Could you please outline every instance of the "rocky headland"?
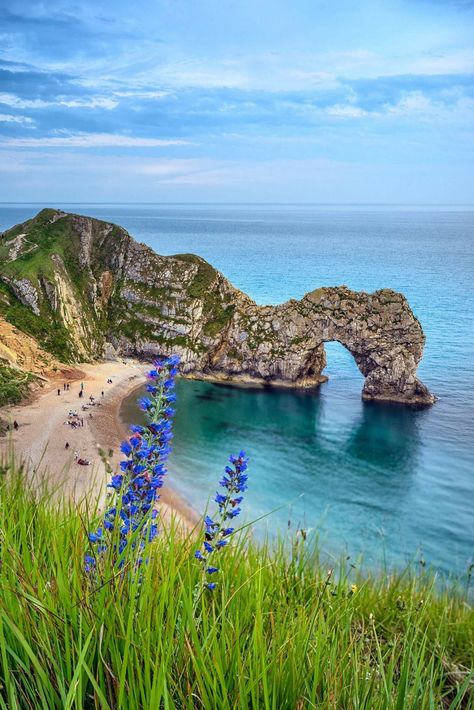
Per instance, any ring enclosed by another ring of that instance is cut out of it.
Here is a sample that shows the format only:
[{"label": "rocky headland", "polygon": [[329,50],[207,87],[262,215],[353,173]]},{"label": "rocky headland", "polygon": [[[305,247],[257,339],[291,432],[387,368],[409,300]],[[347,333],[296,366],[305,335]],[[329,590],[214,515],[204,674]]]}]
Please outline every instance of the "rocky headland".
[{"label": "rocky headland", "polygon": [[[131,356],[144,359],[161,354],[177,353],[181,356],[183,375],[239,382],[308,387],[324,382],[325,341],[338,341],[350,351],[365,379],[362,395],[365,400],[383,400],[421,406],[433,404],[435,398],[415,375],[426,338],[404,295],[385,288],[374,293],[356,292],[344,286],[317,289],[296,300],[275,306],[259,306],[202,258],[189,254],[162,257],[145,245],[136,242],[122,227],[99,220],[45,208],[33,219],[0,234],[0,318],[38,343],[38,347],[61,363],[90,362],[98,359]],[[12,347],[4,342],[3,354]]]}]

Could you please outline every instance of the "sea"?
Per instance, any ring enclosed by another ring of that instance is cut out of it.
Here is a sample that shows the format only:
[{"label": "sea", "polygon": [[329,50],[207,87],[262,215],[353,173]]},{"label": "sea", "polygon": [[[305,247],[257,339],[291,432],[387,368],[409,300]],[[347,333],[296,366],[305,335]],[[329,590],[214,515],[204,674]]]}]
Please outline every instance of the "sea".
[{"label": "sea", "polygon": [[[116,222],[160,254],[195,253],[205,258],[260,304],[275,304],[300,297],[317,287],[342,285],[370,292],[387,286],[406,295],[427,336],[418,376],[439,399],[432,408],[417,410],[395,405],[361,402],[363,379],[348,351],[338,343],[326,343],[328,382],[311,391],[242,388],[180,379],[177,386],[178,400],[168,482],[199,511],[213,510],[216,485],[230,453],[245,449],[250,459],[248,491],[245,498],[243,524],[253,521],[253,535],[293,539],[304,530],[307,539],[315,538],[329,562],[346,556],[366,568],[402,568],[407,565],[434,570],[443,578],[467,578],[474,556],[474,206],[221,204],[4,204],[0,206],[0,231],[31,217],[46,205]],[[129,423],[139,419],[135,393],[123,403],[122,414]]]}]

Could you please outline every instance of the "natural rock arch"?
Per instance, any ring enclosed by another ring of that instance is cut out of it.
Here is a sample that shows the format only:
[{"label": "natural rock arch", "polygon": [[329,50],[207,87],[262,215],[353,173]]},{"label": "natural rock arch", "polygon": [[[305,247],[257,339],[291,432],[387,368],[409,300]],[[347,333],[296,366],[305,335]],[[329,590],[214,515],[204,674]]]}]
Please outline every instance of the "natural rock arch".
[{"label": "natural rock arch", "polygon": [[404,296],[386,288],[371,294],[353,291],[344,287],[320,288],[308,294],[300,301],[291,301],[276,307],[248,307],[236,314],[226,336],[226,345],[217,351],[218,356],[209,362],[208,371],[217,374],[226,372],[236,378],[262,380],[275,384],[290,384],[304,386],[316,385],[326,379],[322,374],[326,361],[324,342],[336,341],[341,343],[352,355],[365,380],[362,395],[365,400],[387,400],[422,405],[433,403],[434,398],[416,376],[417,365],[422,355],[425,338],[420,324],[413,314]]}]

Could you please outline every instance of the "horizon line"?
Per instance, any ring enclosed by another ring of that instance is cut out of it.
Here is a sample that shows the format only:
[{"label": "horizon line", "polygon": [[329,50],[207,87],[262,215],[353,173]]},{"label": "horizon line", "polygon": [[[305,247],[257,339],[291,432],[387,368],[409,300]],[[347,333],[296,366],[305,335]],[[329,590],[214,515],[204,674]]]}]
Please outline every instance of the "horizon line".
[{"label": "horizon line", "polygon": [[162,201],[152,202],[148,201],[144,202],[114,201],[72,201],[66,200],[54,201],[43,201],[0,201],[0,205],[40,205],[45,204],[72,205],[112,205],[116,206],[123,205],[195,205],[246,205],[295,206],[380,206],[393,207],[406,206],[414,207],[418,206],[435,207],[460,207],[464,206],[474,207],[474,202],[460,202],[462,203],[442,202],[276,202],[258,201],[254,202],[244,201]]}]

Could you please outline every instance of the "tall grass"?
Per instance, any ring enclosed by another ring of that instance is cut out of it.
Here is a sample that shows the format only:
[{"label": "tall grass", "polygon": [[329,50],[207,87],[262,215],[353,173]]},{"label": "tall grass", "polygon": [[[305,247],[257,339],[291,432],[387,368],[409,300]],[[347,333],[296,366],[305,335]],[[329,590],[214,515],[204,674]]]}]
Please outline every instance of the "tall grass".
[{"label": "tall grass", "polygon": [[31,490],[20,468],[10,462],[9,471],[0,476],[0,709],[141,708],[265,708],[409,709],[473,707],[474,612],[462,595],[436,591],[432,582],[405,574],[354,579],[343,569],[333,575],[319,565],[316,551],[299,538],[290,557],[282,546],[255,545],[247,534],[236,538],[220,555],[219,587],[212,593],[202,593],[200,567],[193,558],[198,531],[186,534],[173,523],[150,545],[150,560],[137,571],[132,562],[120,571],[106,563],[98,578],[84,574],[84,553],[88,546],[87,534],[97,520],[99,511],[52,502],[48,493]]}]

